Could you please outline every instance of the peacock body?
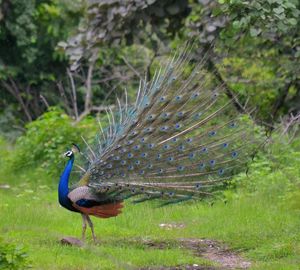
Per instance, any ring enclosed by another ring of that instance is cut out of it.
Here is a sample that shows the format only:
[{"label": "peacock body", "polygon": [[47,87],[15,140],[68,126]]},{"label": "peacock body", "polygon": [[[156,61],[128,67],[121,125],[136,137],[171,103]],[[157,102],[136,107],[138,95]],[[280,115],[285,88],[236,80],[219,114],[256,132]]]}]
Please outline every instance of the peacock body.
[{"label": "peacock body", "polygon": [[194,64],[192,71],[188,73],[186,68],[191,66],[191,54],[186,47],[182,52],[175,56],[163,67],[157,70],[150,82],[141,81],[134,105],[129,105],[126,93],[123,104],[118,100],[118,113],[108,112],[107,117],[109,124],[107,128],[103,129],[100,122],[100,130],[97,136],[95,145],[86,144],[86,152],[79,155],[80,159],[85,158],[78,166],[83,172],[79,182],[71,189],[67,186],[73,165],[75,152],[78,152],[76,146],[65,154],[70,158],[61,178],[59,188],[59,201],[61,205],[69,210],[81,213],[83,218],[83,238],[85,233],[86,221],[91,226],[94,239],[95,239],[90,215],[103,218],[114,217],[121,213],[122,203],[127,198],[135,197],[134,202],[139,203],[151,200],[159,200],[162,205],[210,196],[226,184],[233,175],[245,169],[248,162],[258,145],[254,132],[254,127],[250,121],[243,121],[244,116],[238,113],[234,107],[232,100],[227,99],[223,87],[212,84],[208,74],[203,71],[201,63]]}]

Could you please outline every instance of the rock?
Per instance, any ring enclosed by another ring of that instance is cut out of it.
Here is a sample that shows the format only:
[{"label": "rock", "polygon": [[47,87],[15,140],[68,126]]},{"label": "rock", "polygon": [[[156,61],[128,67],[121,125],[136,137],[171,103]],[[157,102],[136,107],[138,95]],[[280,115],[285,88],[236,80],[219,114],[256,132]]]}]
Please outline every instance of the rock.
[{"label": "rock", "polygon": [[163,228],[167,230],[170,230],[175,228],[175,229],[179,228],[182,229],[186,227],[185,224],[181,223],[162,223],[158,225],[160,226],[158,227]]},{"label": "rock", "polygon": [[81,240],[73,237],[63,237],[60,241],[60,243],[64,245],[75,246],[82,247],[84,244]]},{"label": "rock", "polygon": [[0,184],[0,189],[9,189],[10,187],[10,185],[6,184]]}]

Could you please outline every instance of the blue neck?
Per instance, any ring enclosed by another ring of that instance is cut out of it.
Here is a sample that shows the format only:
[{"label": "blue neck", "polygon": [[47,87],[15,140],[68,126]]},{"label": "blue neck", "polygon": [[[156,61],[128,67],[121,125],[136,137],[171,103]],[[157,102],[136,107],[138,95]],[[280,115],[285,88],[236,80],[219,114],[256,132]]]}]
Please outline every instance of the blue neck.
[{"label": "blue neck", "polygon": [[64,207],[68,200],[67,194],[68,196],[69,190],[68,186],[70,174],[73,166],[74,160],[74,156],[72,156],[68,162],[60,178],[59,186],[58,187],[59,203]]}]

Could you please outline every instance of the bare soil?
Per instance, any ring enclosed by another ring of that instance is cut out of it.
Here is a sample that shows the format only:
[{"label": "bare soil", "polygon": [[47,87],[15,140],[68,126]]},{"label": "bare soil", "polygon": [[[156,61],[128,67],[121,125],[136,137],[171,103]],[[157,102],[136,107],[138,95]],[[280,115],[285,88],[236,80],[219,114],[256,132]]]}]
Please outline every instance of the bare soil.
[{"label": "bare soil", "polygon": [[[186,249],[192,250],[195,255],[209,260],[219,265],[215,267],[196,265],[198,264],[172,267],[156,267],[142,268],[139,270],[220,270],[243,269],[248,269],[251,265],[251,263],[243,258],[236,252],[231,250],[225,245],[213,240],[207,239],[196,239],[182,238],[178,239],[178,243],[181,248]],[[171,243],[163,242],[157,242],[145,241],[145,245],[153,248],[164,249],[169,247]]]},{"label": "bare soil", "polygon": [[[242,256],[235,251],[229,249],[226,245],[214,240],[208,239],[185,238],[181,238],[173,241],[158,241],[135,239],[125,240],[126,244],[142,243],[144,245],[148,248],[161,249],[167,249],[175,246],[187,250],[185,249],[191,250],[194,255],[199,257],[204,258],[216,264],[218,266],[203,266],[195,264],[191,265],[182,265],[169,267],[167,266],[151,267],[141,268],[138,270],[221,270],[244,269],[248,269],[251,265],[251,263],[243,258]],[[61,244],[81,247],[85,244],[80,240],[73,237],[65,237],[60,240]]]}]

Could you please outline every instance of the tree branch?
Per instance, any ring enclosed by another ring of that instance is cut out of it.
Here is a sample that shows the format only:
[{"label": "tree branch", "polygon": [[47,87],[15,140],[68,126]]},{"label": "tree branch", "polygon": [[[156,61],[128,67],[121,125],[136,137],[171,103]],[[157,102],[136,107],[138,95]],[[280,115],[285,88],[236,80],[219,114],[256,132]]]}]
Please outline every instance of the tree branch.
[{"label": "tree branch", "polygon": [[219,71],[214,62],[211,58],[208,58],[208,61],[207,61],[209,68],[213,73],[219,82],[222,84],[226,94],[232,101],[233,99],[233,103],[237,110],[238,111],[241,113],[246,113],[245,107],[240,103],[236,96],[231,90],[227,83],[222,77],[222,76]]},{"label": "tree branch", "polygon": [[71,91],[72,89],[71,93],[73,109],[74,109],[75,119],[77,119],[79,115],[78,116],[78,111],[77,98],[76,89],[73,76],[72,75],[72,74],[69,69],[67,69],[67,73],[71,84]]},{"label": "tree branch", "polygon": [[157,51],[154,51],[154,53],[149,62],[146,68],[146,75],[147,81],[151,80],[151,67],[153,63],[153,62],[155,59],[157,55]]},{"label": "tree branch", "polygon": [[40,93],[40,98],[45,105],[47,109],[50,107],[50,106],[45,97],[41,94]]},{"label": "tree branch", "polygon": [[108,110],[110,109],[114,109],[115,107],[115,105],[112,105],[108,106],[93,106],[88,109],[89,110],[84,110],[79,116],[76,120],[76,123],[79,122],[90,113],[93,111],[99,112],[103,112]]},{"label": "tree branch", "polygon": [[90,65],[89,65],[87,78],[86,83],[86,89],[85,104],[84,106],[85,110],[89,110],[92,104],[92,77],[94,65],[92,64]]},{"label": "tree branch", "polygon": [[85,105],[84,104],[85,111],[89,111],[92,105],[92,97],[93,95],[92,90],[92,86],[93,72],[96,60],[97,60],[97,55],[98,51],[99,50],[95,51],[93,55],[90,63],[88,68],[88,72],[86,82],[86,88]]},{"label": "tree branch", "polygon": [[286,83],[281,93],[274,104],[271,115],[273,119],[275,119],[278,112],[283,105],[284,105],[286,97],[287,97],[290,86],[291,88],[292,82],[291,80],[290,82]]},{"label": "tree branch", "polygon": [[30,122],[32,121],[32,117],[30,112],[28,108],[25,104],[23,99],[21,95],[18,87],[14,81],[10,78],[9,79],[10,84],[9,84],[3,80],[2,83],[2,84],[4,87],[12,96],[16,98],[20,105],[28,121]]},{"label": "tree branch", "polygon": [[138,76],[140,80],[144,82],[144,78],[142,78],[142,77],[136,69],[129,63],[125,57],[122,57],[122,58],[125,63],[136,75],[137,76]]}]

